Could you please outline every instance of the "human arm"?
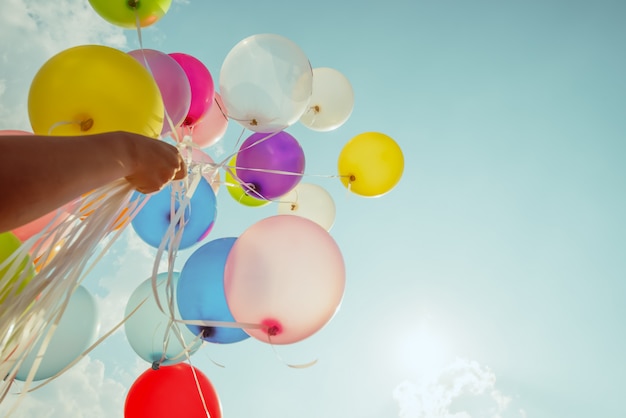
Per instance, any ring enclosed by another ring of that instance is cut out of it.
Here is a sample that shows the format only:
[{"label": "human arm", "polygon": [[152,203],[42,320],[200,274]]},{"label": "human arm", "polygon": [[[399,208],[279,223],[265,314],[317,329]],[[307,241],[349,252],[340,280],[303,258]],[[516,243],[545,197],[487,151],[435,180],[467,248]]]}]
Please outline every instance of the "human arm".
[{"label": "human arm", "polygon": [[10,230],[33,220],[67,203],[83,194],[120,178],[126,178],[134,188],[143,193],[158,191],[170,181],[185,178],[186,167],[176,148],[162,141],[127,132],[111,132],[84,136],[0,136],[0,232]]}]

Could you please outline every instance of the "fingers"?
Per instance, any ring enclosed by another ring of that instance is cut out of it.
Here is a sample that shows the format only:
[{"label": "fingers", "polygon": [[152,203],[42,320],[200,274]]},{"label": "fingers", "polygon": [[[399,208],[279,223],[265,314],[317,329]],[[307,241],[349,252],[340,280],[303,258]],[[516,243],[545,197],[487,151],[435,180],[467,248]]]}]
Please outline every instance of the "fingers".
[{"label": "fingers", "polygon": [[187,168],[185,163],[180,154],[178,154],[179,165],[176,171],[172,180],[180,180],[184,179],[187,175]]},{"label": "fingers", "polygon": [[174,180],[183,180],[187,175],[187,167],[182,157],[177,148],[161,141],[152,139],[142,142],[143,148],[137,156],[137,170],[131,175],[126,178],[133,186],[138,191],[145,194],[153,193],[162,189],[169,183]]}]

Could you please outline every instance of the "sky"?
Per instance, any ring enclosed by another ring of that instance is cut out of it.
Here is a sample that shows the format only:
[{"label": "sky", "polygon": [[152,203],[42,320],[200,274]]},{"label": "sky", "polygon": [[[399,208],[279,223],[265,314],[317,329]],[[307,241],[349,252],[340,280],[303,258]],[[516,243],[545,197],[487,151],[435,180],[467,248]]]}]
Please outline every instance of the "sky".
[{"label": "sky", "polygon": [[[350,80],[356,96],[351,119],[333,132],[319,133],[297,124],[287,129],[302,144],[307,160],[305,180],[322,186],[332,194],[338,213],[332,232],[346,262],[347,284],[341,307],[329,324],[310,338],[291,345],[273,347],[253,339],[226,345],[206,344],[191,360],[213,382],[222,403],[225,417],[329,418],[483,418],[624,417],[626,412],[622,397],[626,335],[623,320],[626,314],[626,196],[626,48],[626,3],[620,0],[444,1],[335,2],[178,0],[158,23],[142,31],[143,47],[167,52],[183,52],[201,59],[217,81],[224,57],[240,40],[255,34],[275,32],[300,45],[314,67],[335,67]],[[85,0],[2,0],[0,18],[0,129],[30,129],[26,104],[31,77],[50,56],[76,44],[102,44],[128,51],[139,48],[137,33],[113,26],[99,17]],[[126,391],[149,364],[137,357],[119,330],[67,373],[26,397],[15,417],[122,417]],[[398,186],[379,199],[350,195],[336,177],[337,158],[344,144],[358,133],[380,131],[394,138],[403,150],[406,168]],[[128,297],[151,273],[155,253],[128,227],[84,283],[98,300],[102,333],[122,319]],[[238,236],[256,222],[277,212],[275,204],[260,208],[243,207],[220,190],[216,225],[207,240]],[[231,121],[225,138],[206,151],[216,159],[233,151],[242,127]],[[177,269],[194,250],[180,251]],[[304,370],[291,368],[286,364],[301,364],[318,361]]]}]

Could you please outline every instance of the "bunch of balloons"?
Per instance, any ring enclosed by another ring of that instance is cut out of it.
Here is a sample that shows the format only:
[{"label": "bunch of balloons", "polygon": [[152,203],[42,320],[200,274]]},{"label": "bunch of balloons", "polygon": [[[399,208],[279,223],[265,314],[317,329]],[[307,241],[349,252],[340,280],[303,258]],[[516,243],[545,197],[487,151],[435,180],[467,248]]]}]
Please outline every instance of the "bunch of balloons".
[{"label": "bunch of balloons", "polygon": [[[345,266],[341,251],[330,233],[337,211],[331,195],[321,186],[302,182],[307,162],[299,141],[286,130],[297,122],[316,132],[332,131],[343,125],[353,113],[354,96],[351,84],[343,74],[333,68],[313,68],[303,50],[291,40],[276,34],[256,34],[240,41],[228,53],[219,72],[218,84],[201,60],[182,52],[168,53],[142,48],[127,53],[102,45],[85,45],[67,49],[50,58],[38,71],[31,84],[27,105],[33,133],[51,135],[78,135],[121,130],[178,142],[190,169],[188,180],[148,196],[136,193],[130,200],[141,203],[139,212],[116,219],[116,229],[130,225],[148,246],[169,251],[194,247],[206,240],[217,218],[216,192],[223,184],[235,201],[250,207],[276,203],[278,214],[254,223],[238,237],[216,238],[197,247],[180,270],[152,275],[137,288],[127,303],[125,329],[130,344],[139,356],[154,366],[139,377],[129,392],[124,413],[127,418],[168,416],[164,402],[174,391],[185,397],[186,416],[205,416],[205,404],[213,418],[221,416],[221,407],[213,387],[200,371],[184,363],[204,342],[229,344],[251,337],[269,344],[291,344],[309,337],[325,326],[338,311],[345,289]],[[399,145],[390,137],[380,132],[363,132],[348,140],[338,157],[336,176],[351,193],[366,197],[382,196],[394,188],[402,176],[405,161]],[[89,0],[94,10],[110,23],[129,29],[139,29],[154,24],[167,13],[172,0]],[[231,120],[252,132],[232,155],[217,163],[204,150],[221,141]],[[0,240],[0,258],[13,251],[20,233],[24,239],[48,226],[53,213]],[[43,368],[37,379],[50,377],[72,362],[64,358],[49,369]],[[75,345],[82,352],[96,327],[92,322]],[[89,216],[90,208],[79,203],[82,217]],[[46,243],[51,247],[64,245],[61,239]],[[74,296],[89,300],[79,288]],[[54,251],[47,251],[43,263],[48,262]],[[67,216],[75,210],[76,204],[67,208]],[[79,353],[63,353],[77,358]],[[54,219],[65,219],[56,212]]]}]

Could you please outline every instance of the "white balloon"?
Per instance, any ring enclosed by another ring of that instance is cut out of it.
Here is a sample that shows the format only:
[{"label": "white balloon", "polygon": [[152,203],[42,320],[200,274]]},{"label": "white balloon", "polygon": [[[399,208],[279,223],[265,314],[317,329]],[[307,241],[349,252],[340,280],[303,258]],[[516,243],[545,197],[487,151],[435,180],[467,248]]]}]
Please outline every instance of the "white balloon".
[{"label": "white balloon", "polygon": [[318,185],[307,183],[299,183],[292,191],[280,198],[277,206],[278,214],[285,215],[292,215],[304,217],[315,222],[328,231],[331,229],[335,221],[336,211],[335,205],[331,195],[325,189]]},{"label": "white balloon", "polygon": [[[127,316],[141,304],[135,313],[128,318],[124,324],[126,336],[133,350],[144,360],[151,363],[156,361],[164,365],[174,364],[186,360],[185,347],[180,341],[174,328],[168,328],[170,318],[166,293],[167,273],[161,273],[156,276],[157,292],[161,306],[165,312],[160,309],[155,298],[152,286],[152,279],[147,279],[136,288],[127,303],[125,314]],[[201,341],[197,340],[192,346],[195,337],[184,324],[178,324],[177,326],[181,333],[186,345],[191,345],[189,354],[193,354],[201,346]],[[172,277],[172,291],[175,292],[179,276],[179,272],[173,272]],[[172,293],[176,319],[181,319],[176,303],[175,293]],[[164,359],[162,362],[164,343],[167,338],[167,345]]]},{"label": "white balloon", "polygon": [[[79,286],[70,297],[69,301],[55,331],[49,341],[33,380],[37,381],[49,378],[59,373],[82,354],[95,340],[99,327],[97,306],[95,300],[86,288]],[[51,326],[47,326],[43,332],[40,340],[32,349],[21,365],[16,376],[16,380],[26,381],[39,352],[43,340],[48,334]]]},{"label": "white balloon", "polygon": [[354,105],[354,95],[352,87],[348,79],[340,72],[331,68],[322,67],[313,69],[313,81],[311,98],[307,109],[300,119],[300,122],[305,126],[316,131],[330,131],[336,129],[345,123],[351,115]]},{"label": "white balloon", "polygon": [[312,70],[307,56],[294,42],[282,36],[271,34],[257,34],[249,37],[241,41],[229,52],[222,65],[219,81],[219,90],[230,119],[235,120],[246,128],[256,132],[277,132],[297,122],[307,108],[312,90]]}]

